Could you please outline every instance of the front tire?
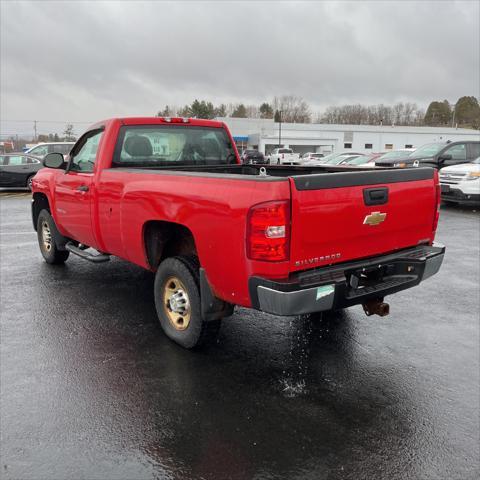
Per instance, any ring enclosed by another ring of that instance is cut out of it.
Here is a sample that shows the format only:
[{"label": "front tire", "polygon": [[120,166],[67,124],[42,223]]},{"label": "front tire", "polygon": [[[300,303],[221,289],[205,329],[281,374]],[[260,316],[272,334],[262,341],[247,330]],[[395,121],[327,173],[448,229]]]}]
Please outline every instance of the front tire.
[{"label": "front tire", "polygon": [[217,337],[222,320],[216,320],[207,322],[203,321],[201,313],[201,304],[199,282],[199,267],[197,258],[190,256],[178,256],[165,259],[160,265],[156,274],[154,286],[155,303],[158,317],[163,330],[168,337],[185,348],[189,349],[210,343]]},{"label": "front tire", "polygon": [[37,234],[40,250],[45,261],[50,264],[62,264],[69,258],[69,251],[59,250],[55,242],[54,236],[54,232],[56,232],[56,225],[50,213],[46,210],[42,210],[38,216],[37,225]]}]

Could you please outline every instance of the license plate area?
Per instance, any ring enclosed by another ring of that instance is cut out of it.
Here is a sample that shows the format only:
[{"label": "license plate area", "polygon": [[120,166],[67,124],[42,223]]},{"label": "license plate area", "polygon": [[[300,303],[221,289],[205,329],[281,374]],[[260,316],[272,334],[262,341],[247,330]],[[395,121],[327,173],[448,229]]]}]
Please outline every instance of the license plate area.
[{"label": "license plate area", "polygon": [[446,184],[440,184],[441,192],[442,193],[446,193],[450,192],[450,185]]}]

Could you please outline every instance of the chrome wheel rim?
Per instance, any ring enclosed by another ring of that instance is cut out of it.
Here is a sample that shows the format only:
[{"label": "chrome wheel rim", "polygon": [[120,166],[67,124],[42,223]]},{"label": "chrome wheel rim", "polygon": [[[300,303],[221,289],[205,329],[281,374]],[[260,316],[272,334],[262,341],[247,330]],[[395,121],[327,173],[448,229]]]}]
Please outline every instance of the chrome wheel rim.
[{"label": "chrome wheel rim", "polygon": [[179,331],[185,330],[189,325],[191,317],[191,307],[188,295],[184,285],[177,277],[173,276],[168,278],[164,285],[163,292],[163,304],[168,318],[172,326]]},{"label": "chrome wheel rim", "polygon": [[45,251],[50,252],[52,248],[52,237],[50,228],[46,220],[45,222],[45,219],[42,223],[42,241],[43,247]]}]

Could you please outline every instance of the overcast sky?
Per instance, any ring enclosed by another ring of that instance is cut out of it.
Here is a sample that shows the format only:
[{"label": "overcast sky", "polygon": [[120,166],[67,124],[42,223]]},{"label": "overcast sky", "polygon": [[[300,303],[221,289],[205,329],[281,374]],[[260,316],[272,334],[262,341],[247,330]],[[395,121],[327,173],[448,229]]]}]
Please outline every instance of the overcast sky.
[{"label": "overcast sky", "polygon": [[[393,103],[397,101],[413,101],[424,107],[433,99],[455,101],[462,95],[480,95],[480,73],[479,50],[480,10],[478,1],[458,1],[288,2],[268,1],[264,2],[138,1],[43,1],[21,2],[1,0],[1,133],[32,132],[32,125],[17,120],[59,121],[59,125],[40,123],[40,133],[62,129],[63,122],[91,122],[113,116],[153,115],[166,104],[183,105],[197,98],[219,103],[242,102],[258,104],[280,94],[293,94],[304,97],[315,112],[328,106],[349,103]],[[76,124],[78,134],[82,124]]]}]

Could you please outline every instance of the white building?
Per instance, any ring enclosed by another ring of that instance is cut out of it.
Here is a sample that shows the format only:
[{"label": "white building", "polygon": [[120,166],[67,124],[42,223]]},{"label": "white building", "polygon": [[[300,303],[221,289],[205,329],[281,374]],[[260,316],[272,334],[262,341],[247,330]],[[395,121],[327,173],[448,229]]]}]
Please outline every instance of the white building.
[{"label": "white building", "polygon": [[280,145],[293,149],[296,153],[314,152],[329,153],[334,151],[371,152],[379,152],[404,148],[416,148],[427,143],[442,141],[475,140],[480,140],[480,131],[476,130],[444,127],[383,126],[281,123],[281,133],[279,133],[279,124],[270,119],[250,119],[225,117],[216,119],[227,124],[239,149],[250,148],[259,150],[264,153],[268,153]]}]

